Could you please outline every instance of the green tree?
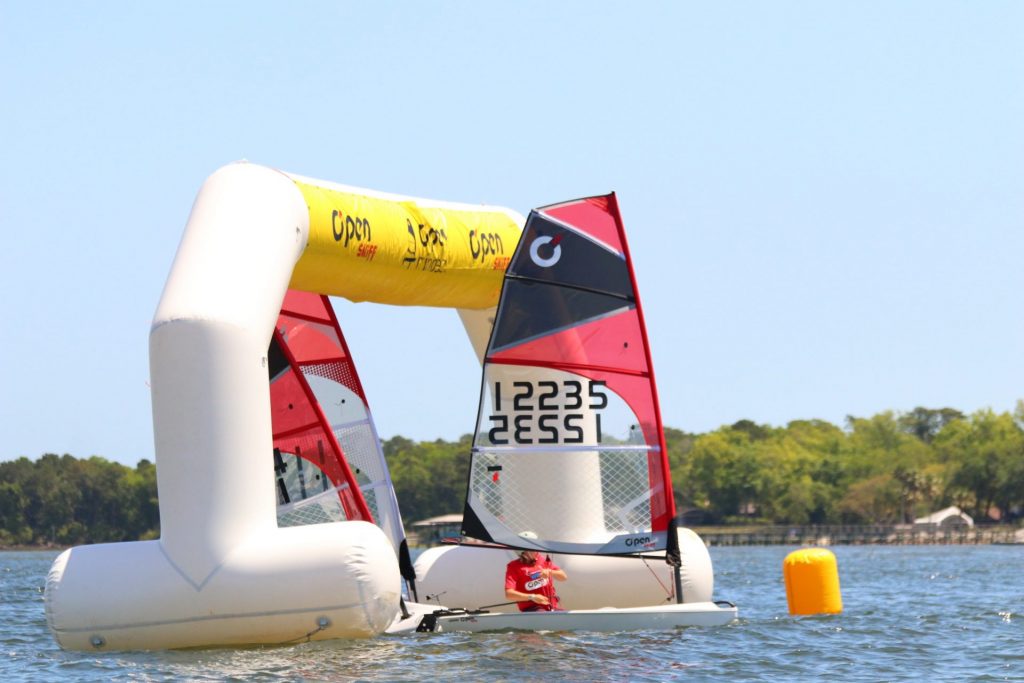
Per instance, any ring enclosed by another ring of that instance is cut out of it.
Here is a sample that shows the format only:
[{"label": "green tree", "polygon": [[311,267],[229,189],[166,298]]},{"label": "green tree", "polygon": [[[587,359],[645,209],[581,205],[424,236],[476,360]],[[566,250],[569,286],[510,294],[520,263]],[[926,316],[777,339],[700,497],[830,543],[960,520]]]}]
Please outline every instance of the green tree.
[{"label": "green tree", "polygon": [[699,436],[695,441],[684,476],[690,484],[689,489],[692,504],[707,511],[712,519],[723,520],[729,517],[752,514],[763,485],[762,464],[751,446],[749,433],[743,430],[739,431],[726,427],[711,433]]},{"label": "green tree", "polygon": [[430,517],[462,510],[469,468],[471,437],[465,434],[459,441],[453,443],[439,439],[433,442],[415,443],[403,437],[395,437],[382,443],[402,514],[407,523]]},{"label": "green tree", "polygon": [[951,489],[966,494],[964,502],[971,514],[978,520],[987,519],[992,511],[998,510],[1000,518],[1007,518],[1015,507],[1024,504],[1024,433],[1015,417],[1007,413],[997,414],[987,408],[972,414],[968,420],[951,423],[936,436],[935,443],[941,460],[947,463],[952,471],[948,482]]},{"label": "green tree", "polygon": [[894,523],[900,521],[900,493],[899,486],[892,476],[886,473],[877,475],[852,483],[837,504],[840,521],[854,524],[877,523]]},{"label": "green tree", "polygon": [[929,444],[933,439],[946,425],[955,420],[959,420],[964,418],[963,412],[951,408],[931,409],[917,406],[914,410],[899,416],[898,423],[903,430]]},{"label": "green tree", "polygon": [[697,436],[672,428],[665,428],[665,436],[673,488],[677,507],[680,513],[694,507],[693,501],[695,497],[693,484],[688,479],[687,470],[688,464]]},{"label": "green tree", "polygon": [[27,505],[27,498],[24,494],[19,483],[10,481],[0,481],[0,545],[26,544],[31,541],[32,531],[25,518],[25,509]]},{"label": "green tree", "polygon": [[[664,433],[678,510],[702,510],[710,521],[738,520],[796,524],[833,522],[886,523],[905,521],[948,504],[957,504],[982,521],[993,510],[1004,520],[1024,509],[1024,401],[1018,401],[1012,414],[984,410],[965,417],[957,410],[917,408],[904,415],[886,411],[868,418],[848,417],[845,430],[821,420],[797,420],[780,429],[745,419],[706,434],[691,434],[668,427]],[[81,460],[68,455],[45,454],[35,462],[23,457],[0,464],[0,544],[72,544],[156,538],[160,534],[155,465],[145,459],[132,469],[96,456]],[[469,467],[471,439],[467,434],[456,441],[414,442],[398,435],[382,444],[405,522],[462,510]]]},{"label": "green tree", "polygon": [[134,510],[133,525],[129,532],[131,536],[141,539],[153,539],[158,538],[160,529],[159,510],[155,465],[147,459],[142,459],[133,471],[125,475],[132,506]]},{"label": "green tree", "polygon": [[142,461],[135,470],[96,456],[83,460],[67,455],[45,454],[34,463],[26,458],[0,464],[0,544],[77,544],[139,539],[144,533],[155,537],[158,527],[155,469],[149,461]]}]

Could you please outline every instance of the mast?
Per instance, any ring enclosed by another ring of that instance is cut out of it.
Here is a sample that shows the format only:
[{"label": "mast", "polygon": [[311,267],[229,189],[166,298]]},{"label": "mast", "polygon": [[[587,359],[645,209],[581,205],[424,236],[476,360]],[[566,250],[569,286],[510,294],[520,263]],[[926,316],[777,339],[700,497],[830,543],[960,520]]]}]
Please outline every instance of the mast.
[{"label": "mast", "polygon": [[681,571],[682,561],[677,532],[678,519],[674,498],[674,491],[671,485],[671,475],[667,447],[664,435],[664,427],[661,421],[661,413],[647,328],[639,295],[636,285],[636,278],[616,196],[613,192],[609,197],[609,203],[619,231],[622,236],[622,246],[636,295],[635,300],[636,310],[644,340],[644,349],[647,359],[655,413],[657,417],[659,446],[663,455],[661,462],[663,479],[669,483],[666,492],[666,501],[670,518],[668,528],[668,535],[666,551],[666,561],[673,569],[676,603],[683,603]]}]

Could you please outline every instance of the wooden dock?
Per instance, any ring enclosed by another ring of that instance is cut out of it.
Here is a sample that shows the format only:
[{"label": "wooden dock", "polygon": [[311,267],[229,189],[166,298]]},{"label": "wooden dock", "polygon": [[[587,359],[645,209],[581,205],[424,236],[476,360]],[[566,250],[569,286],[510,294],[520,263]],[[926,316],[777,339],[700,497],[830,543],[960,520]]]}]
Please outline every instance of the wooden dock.
[{"label": "wooden dock", "polygon": [[710,546],[785,545],[811,546],[880,544],[885,545],[978,545],[998,543],[1020,543],[1019,527],[1008,525],[981,525],[939,528],[932,525],[906,525],[819,525],[797,526],[714,526],[690,527]]}]

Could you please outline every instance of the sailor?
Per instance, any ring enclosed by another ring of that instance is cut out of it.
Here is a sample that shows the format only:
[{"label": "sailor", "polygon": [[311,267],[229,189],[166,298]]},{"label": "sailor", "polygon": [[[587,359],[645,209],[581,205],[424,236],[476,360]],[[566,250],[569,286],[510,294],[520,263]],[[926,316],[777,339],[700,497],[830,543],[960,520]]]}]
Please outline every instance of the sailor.
[{"label": "sailor", "polygon": [[[507,564],[505,580],[505,595],[508,600],[517,602],[520,611],[551,611],[560,609],[559,602],[552,580],[565,581],[567,577],[566,572],[552,562],[550,556],[542,556],[534,550],[520,550],[517,558]],[[529,531],[525,531],[519,534],[522,538],[529,540],[537,540],[537,535]]]}]

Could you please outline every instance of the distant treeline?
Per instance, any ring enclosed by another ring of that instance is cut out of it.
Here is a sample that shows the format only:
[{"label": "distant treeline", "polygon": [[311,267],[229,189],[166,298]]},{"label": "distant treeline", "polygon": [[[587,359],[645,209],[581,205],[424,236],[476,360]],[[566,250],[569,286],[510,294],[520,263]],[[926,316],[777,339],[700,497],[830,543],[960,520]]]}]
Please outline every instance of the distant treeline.
[{"label": "distant treeline", "polygon": [[[848,417],[845,429],[821,420],[793,421],[783,428],[760,425],[744,420],[706,434],[689,434],[669,427],[666,437],[678,509],[688,523],[857,524],[899,523],[950,505],[958,505],[979,521],[1007,521],[1020,516],[1024,505],[1024,402],[1019,402],[1013,414],[984,410],[967,416],[954,409],[917,408],[909,413],[884,412],[869,418]],[[33,462],[26,458],[0,463],[0,545],[62,545],[155,538],[159,533],[155,465],[144,459],[133,469],[95,456],[84,460],[48,454]],[[469,460],[470,436],[451,441],[414,442],[399,435],[382,443],[405,523],[462,510]]]},{"label": "distant treeline", "polygon": [[79,460],[69,455],[46,454],[34,462],[24,457],[0,464],[0,545],[66,545],[154,538],[160,534],[155,465],[144,459],[133,469],[97,456]]},{"label": "distant treeline", "polygon": [[[677,506],[685,521],[692,524],[740,523],[803,524],[888,524],[912,521],[915,517],[956,504],[980,521],[1006,521],[1020,515],[1024,502],[1024,402],[1019,402],[1013,414],[983,410],[968,416],[954,409],[917,408],[909,413],[884,412],[869,418],[848,417],[845,429],[821,420],[794,421],[782,428],[742,421],[699,436],[667,427],[666,438]],[[416,443],[397,436],[384,444],[399,503],[406,522],[462,510],[469,458],[470,436],[455,442],[439,441]]]}]

